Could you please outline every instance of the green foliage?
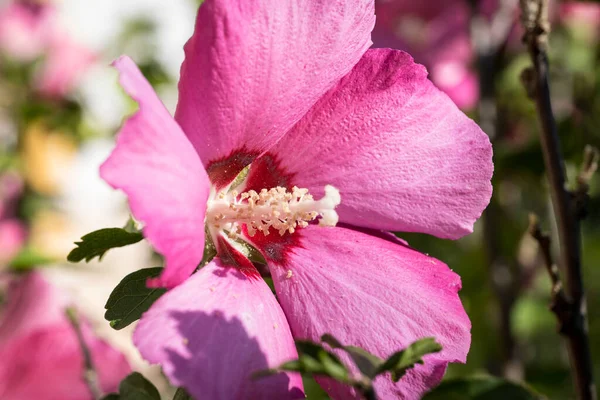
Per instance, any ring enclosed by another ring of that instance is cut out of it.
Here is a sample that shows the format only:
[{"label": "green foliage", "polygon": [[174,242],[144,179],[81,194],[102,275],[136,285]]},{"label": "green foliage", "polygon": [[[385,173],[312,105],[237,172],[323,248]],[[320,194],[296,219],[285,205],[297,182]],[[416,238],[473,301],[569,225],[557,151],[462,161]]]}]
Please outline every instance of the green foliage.
[{"label": "green foliage", "polygon": [[438,352],[442,350],[442,346],[436,342],[434,338],[425,338],[413,343],[405,349],[395,353],[388,358],[383,364],[378,367],[377,373],[378,375],[385,372],[391,372],[393,381],[396,382],[411,368],[418,364],[423,364],[422,356]]},{"label": "green foliage", "polygon": [[110,394],[104,397],[103,400],[161,400],[160,394],[154,385],[140,374],[137,372],[133,372],[120,382],[118,394]]},{"label": "green foliage", "polygon": [[431,392],[424,396],[423,400],[503,400],[507,399],[516,400],[542,400],[544,397],[536,393],[528,387],[507,381],[503,379],[489,376],[481,376],[479,377],[471,377],[448,380],[444,382]]},{"label": "green foliage", "polygon": [[276,368],[258,372],[254,376],[259,377],[268,376],[285,371],[299,372],[303,374],[314,375],[327,376],[344,383],[350,383],[349,377],[350,375],[347,368],[337,356],[324,348],[319,344],[308,341],[297,340],[296,345],[299,355],[298,359],[286,362]]},{"label": "green foliage", "polygon": [[255,373],[256,378],[273,375],[285,371],[298,372],[304,375],[315,376],[326,376],[348,385],[353,386],[367,398],[376,398],[372,382],[377,376],[390,372],[394,381],[398,380],[411,368],[418,364],[423,362],[422,357],[428,354],[438,352],[443,348],[432,338],[425,338],[415,342],[402,351],[398,351],[385,360],[378,357],[356,346],[346,346],[340,343],[336,338],[329,334],[321,336],[321,342],[334,349],[340,349],[348,354],[362,375],[361,379],[355,379],[350,369],[334,354],[319,344],[308,341],[296,341],[299,356],[297,360],[288,361],[276,368]]},{"label": "green foliage", "polygon": [[34,249],[29,247],[26,247],[17,254],[10,262],[10,268],[17,270],[28,270],[37,267],[49,264],[56,262],[54,259],[41,254]]},{"label": "green foliage", "polygon": [[370,379],[374,379],[378,374],[378,369],[384,362],[378,357],[358,347],[352,346],[344,346],[336,339],[332,335],[326,334],[320,339],[325,343],[326,343],[331,347],[335,349],[341,349],[348,353],[351,358],[362,374]]},{"label": "green foliage", "polygon": [[85,259],[88,262],[97,256],[100,260],[108,250],[113,248],[122,247],[139,242],[144,238],[141,232],[136,231],[132,232],[122,228],[104,228],[85,235],[81,238],[81,242],[74,242],[78,246],[71,251],[67,257],[68,261],[73,262],[79,262]]},{"label": "green foliage", "polygon": [[112,328],[119,330],[129,325],[140,318],[160,296],[166,292],[166,289],[159,289],[147,288],[146,283],[147,279],[159,276],[162,270],[162,267],[157,267],[138,270],[126,276],[115,288],[112,292],[105,306],[105,319],[109,321]]}]

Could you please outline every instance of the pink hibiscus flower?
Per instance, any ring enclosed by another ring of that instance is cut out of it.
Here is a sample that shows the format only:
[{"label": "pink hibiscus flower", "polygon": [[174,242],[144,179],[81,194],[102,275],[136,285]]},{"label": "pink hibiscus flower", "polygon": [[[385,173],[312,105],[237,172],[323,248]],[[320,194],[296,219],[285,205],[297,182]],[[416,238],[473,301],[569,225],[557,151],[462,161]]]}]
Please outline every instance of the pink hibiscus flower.
[{"label": "pink hibiscus flower", "polygon": [[[288,0],[206,0],[198,12],[195,33],[185,47],[186,58],[181,71],[179,103],[173,119],[132,61],[124,56],[115,62],[123,88],[139,103],[139,111],[124,123],[115,150],[101,168],[101,177],[127,194],[133,214],[145,224],[144,234],[166,261],[163,275],[149,284],[172,288],[143,315],[134,334],[134,342],[147,360],[161,365],[173,384],[185,387],[194,397],[216,399],[278,399],[303,397],[301,378],[291,373],[258,380],[249,377],[254,372],[297,357],[293,338],[315,340],[329,332],[344,343],[356,345],[384,357],[422,337],[433,336],[445,347],[441,353],[430,355],[396,384],[381,376],[375,383],[379,397],[415,399],[440,381],[449,362],[464,362],[470,345],[470,323],[457,294],[461,286],[459,277],[440,261],[417,252],[381,230],[421,232],[454,239],[469,233],[491,197],[492,153],[488,137],[427,79],[427,70],[402,51],[369,48],[374,19],[374,0],[318,0],[307,2]],[[266,261],[277,292],[276,298],[248,257],[258,251]],[[317,380],[333,398],[357,398],[352,388],[324,379]],[[206,230],[219,255],[194,274],[204,252]],[[344,226],[333,227],[338,219]]]},{"label": "pink hibiscus flower", "polygon": [[[13,278],[6,296],[0,320],[0,398],[7,400],[28,400],[35,399],[58,400],[79,400],[92,398],[89,389],[83,381],[83,356],[74,329],[64,314],[68,301],[37,272],[33,272]],[[90,350],[95,368],[98,373],[101,389],[106,392],[115,391],[119,383],[130,371],[130,367],[122,354],[94,335],[87,324],[82,325],[86,343]]]}]

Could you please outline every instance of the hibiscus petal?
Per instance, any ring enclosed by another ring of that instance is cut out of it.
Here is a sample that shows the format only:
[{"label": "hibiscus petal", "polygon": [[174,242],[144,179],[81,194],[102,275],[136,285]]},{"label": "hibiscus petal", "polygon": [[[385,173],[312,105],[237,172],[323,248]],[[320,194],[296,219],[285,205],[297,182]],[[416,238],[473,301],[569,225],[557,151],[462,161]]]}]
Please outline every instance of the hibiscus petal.
[{"label": "hibiscus petal", "polygon": [[50,325],[54,325],[58,322],[65,320],[64,310],[68,304],[68,298],[54,287],[38,271],[33,271],[24,275],[11,279],[9,284],[0,319],[0,346],[19,336],[25,336],[36,330]]},{"label": "hibiscus petal", "polygon": [[144,234],[154,247],[166,260],[166,267],[161,277],[150,283],[155,286],[173,287],[187,278],[197,266],[203,256],[204,242],[204,221],[210,185],[208,177],[196,152],[180,128],[160,101],[151,87],[131,59],[122,56],[114,64],[121,74],[120,83],[126,91],[139,105],[139,111],[126,121],[119,134],[115,150],[99,170],[102,178],[115,188],[123,190],[128,196],[131,209],[135,217],[144,223]]},{"label": "hibiscus petal", "polygon": [[[489,201],[492,189],[490,181],[493,169],[491,145],[488,138],[475,123],[458,110],[451,100],[428,81],[426,70],[404,52],[386,49],[373,49],[368,51],[351,73],[317,103],[305,117],[273,148],[262,158],[268,158],[271,165],[278,165],[280,175],[294,177],[289,181],[300,187],[307,187],[315,197],[321,197],[325,185],[330,184],[339,189],[342,201],[337,210],[341,221],[354,225],[386,230],[423,232],[445,238],[458,238],[472,231],[473,224]],[[249,186],[265,180],[265,167],[249,173]]]},{"label": "hibiscus petal", "polygon": [[249,276],[232,267],[223,267],[222,261],[216,258],[181,285],[162,296],[141,319],[134,333],[134,341],[144,358],[153,363],[160,363],[172,383],[186,388],[194,398],[219,399],[271,399],[304,398],[300,376],[280,374],[273,377],[256,380],[249,378],[253,372],[276,366],[283,362],[297,357],[295,346],[284,314],[269,288],[261,278]]},{"label": "hibiscus petal", "polygon": [[[441,353],[425,356],[425,365],[418,365],[395,385],[387,375],[376,379],[376,389],[380,398],[417,399],[441,380],[448,362],[464,362],[470,346],[470,323],[457,294],[461,286],[460,278],[441,262],[400,244],[344,228],[327,228],[310,226],[295,233],[296,245],[289,246],[284,253],[270,251],[269,242],[254,242],[267,259],[273,278],[278,298],[296,339],[305,338],[316,340],[325,333],[330,333],[345,344],[359,346],[381,357],[386,357],[421,338],[433,336],[444,347]],[[359,398],[349,387],[327,380],[319,380],[321,384],[334,399]],[[268,257],[272,253],[278,253],[278,262]]]},{"label": "hibiscus petal", "polygon": [[[373,0],[328,0],[306,1],[274,0],[206,0],[200,8],[194,34],[185,47],[186,57],[182,67],[176,118],[195,146],[212,178],[211,166],[216,165],[219,173],[226,169],[230,181],[245,166],[284,135],[333,84],[351,70],[370,45],[370,33],[375,23]],[[212,182],[224,178],[215,177]]]}]

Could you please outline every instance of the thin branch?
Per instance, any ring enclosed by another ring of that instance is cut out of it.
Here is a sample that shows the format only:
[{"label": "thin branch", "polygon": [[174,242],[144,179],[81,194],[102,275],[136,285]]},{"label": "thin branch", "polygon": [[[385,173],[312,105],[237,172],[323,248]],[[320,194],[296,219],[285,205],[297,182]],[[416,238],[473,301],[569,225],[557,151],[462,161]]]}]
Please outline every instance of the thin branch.
[{"label": "thin branch", "polygon": [[561,152],[557,129],[551,105],[548,72],[548,60],[546,52],[549,31],[548,10],[548,0],[520,0],[522,15],[522,23],[525,30],[524,39],[534,66],[524,72],[522,78],[528,93],[535,102],[541,126],[541,142],[546,170],[549,178],[551,196],[557,223],[561,254],[561,262],[566,278],[564,287],[566,303],[559,306],[566,308],[559,314],[567,316],[565,320],[561,320],[561,333],[566,336],[569,346],[569,351],[577,393],[579,399],[596,399],[596,395],[589,344],[586,310],[581,263],[580,220],[581,214],[574,195],[566,187],[566,177],[563,159]]},{"label": "thin branch", "polygon": [[550,309],[556,314],[559,325],[559,332],[564,333],[572,322],[574,315],[572,311],[572,307],[565,294],[560,275],[559,269],[552,256],[551,249],[551,240],[549,235],[542,232],[538,217],[531,213],[530,218],[529,232],[534,239],[538,242],[539,248],[543,258],[545,266],[550,277],[552,285],[551,292],[551,302]]},{"label": "thin branch", "polygon": [[83,379],[87,386],[93,399],[97,400],[101,399],[103,394],[98,381],[98,376],[94,367],[90,351],[85,341],[79,320],[77,312],[74,308],[68,307],[65,312],[76,334],[83,358],[84,364]]}]

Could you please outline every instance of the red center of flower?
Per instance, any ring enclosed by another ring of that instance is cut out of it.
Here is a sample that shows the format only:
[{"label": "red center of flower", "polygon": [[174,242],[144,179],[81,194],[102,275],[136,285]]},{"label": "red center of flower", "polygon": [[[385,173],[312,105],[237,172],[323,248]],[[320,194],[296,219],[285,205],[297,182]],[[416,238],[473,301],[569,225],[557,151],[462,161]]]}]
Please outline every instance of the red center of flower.
[{"label": "red center of flower", "polygon": [[208,175],[211,182],[218,190],[223,188],[230,184],[246,166],[250,165],[259,155],[260,153],[243,148],[233,152],[228,156],[213,161],[209,163],[206,169]]},{"label": "red center of flower", "polygon": [[[308,190],[294,186],[289,188],[293,176],[284,172],[273,156],[266,154],[253,161],[254,153],[242,149],[216,162],[210,163],[207,169],[213,188],[207,204],[206,221],[207,229],[222,261],[243,271],[250,271],[248,265],[252,265],[244,252],[248,247],[247,240],[256,245],[266,259],[278,263],[283,261],[285,249],[298,241],[294,239],[296,230],[306,227],[310,222],[318,219],[320,226],[334,226],[339,221],[335,208],[341,201],[338,190],[330,185],[326,185],[324,197],[316,201]],[[250,164],[249,171],[243,169]]]}]

